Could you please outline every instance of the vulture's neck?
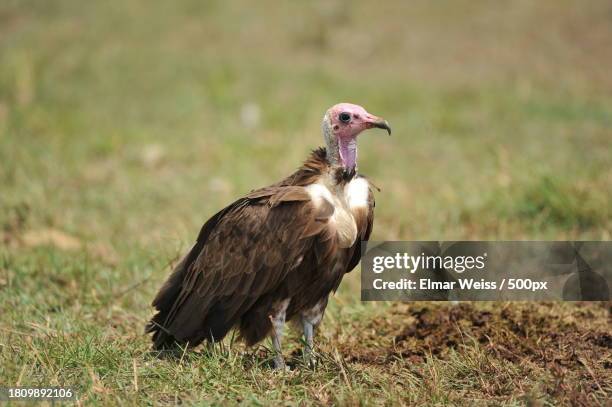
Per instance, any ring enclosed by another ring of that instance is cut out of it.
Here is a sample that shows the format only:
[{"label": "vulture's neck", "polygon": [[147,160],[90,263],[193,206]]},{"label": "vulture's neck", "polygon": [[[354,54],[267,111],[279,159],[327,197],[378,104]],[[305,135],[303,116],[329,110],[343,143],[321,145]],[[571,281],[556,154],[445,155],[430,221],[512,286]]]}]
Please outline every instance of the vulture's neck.
[{"label": "vulture's neck", "polygon": [[325,149],[326,151],[326,158],[331,166],[341,166],[341,160],[339,152],[339,147],[337,139],[334,137],[325,137],[326,145]]},{"label": "vulture's neck", "polygon": [[344,156],[348,157],[352,155],[354,163],[354,167],[349,170],[343,167],[342,161],[340,155],[340,148],[338,140],[333,134],[330,123],[326,114],[322,123],[322,131],[326,145],[324,150],[325,154],[325,158],[332,173],[339,183],[343,181],[350,181],[355,175],[357,171],[357,165],[356,161],[357,153],[357,149],[356,142],[348,143],[342,147],[344,152]]},{"label": "vulture's neck", "polygon": [[356,170],[348,171],[340,165],[334,163],[333,157],[330,158],[327,147],[320,147],[312,152],[299,170],[290,177],[292,184],[305,186],[319,181],[321,177],[325,177],[340,185],[350,182],[356,175]]},{"label": "vulture's neck", "polygon": [[[329,171],[338,184],[343,184],[350,181],[357,173],[356,162],[354,167],[350,170],[344,167],[343,167],[339,152],[338,143],[334,137],[332,140],[327,143],[325,150],[327,162],[330,170]],[[355,150],[353,153],[356,157],[356,146],[354,146]]]}]

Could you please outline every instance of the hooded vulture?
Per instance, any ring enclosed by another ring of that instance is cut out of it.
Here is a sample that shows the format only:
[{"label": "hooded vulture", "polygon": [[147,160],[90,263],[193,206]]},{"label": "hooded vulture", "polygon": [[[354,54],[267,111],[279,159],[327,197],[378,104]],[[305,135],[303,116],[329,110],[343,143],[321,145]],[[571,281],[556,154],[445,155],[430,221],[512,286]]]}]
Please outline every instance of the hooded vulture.
[{"label": "hooded vulture", "polygon": [[204,224],[194,245],[173,271],[152,302],[157,311],[146,327],[146,332],[152,333],[153,347],[158,350],[171,349],[179,345],[193,347],[205,340],[212,342],[220,341],[234,327],[238,328],[241,338],[250,346],[271,335],[275,353],[273,365],[277,368],[286,368],[281,351],[281,335],[286,321],[293,320],[302,326],[305,342],[304,356],[310,362],[313,346],[313,330],[321,322],[330,294],[337,289],[345,273],[350,272],[359,262],[361,255],[361,242],[369,239],[373,223],[374,197],[368,180],[357,173],[357,136],[366,129],[381,128],[392,134],[388,122],[373,115],[358,105],[342,103],[330,108],[323,117],[322,128],[325,146],[314,151],[297,171],[278,183],[253,191],[219,211]]}]

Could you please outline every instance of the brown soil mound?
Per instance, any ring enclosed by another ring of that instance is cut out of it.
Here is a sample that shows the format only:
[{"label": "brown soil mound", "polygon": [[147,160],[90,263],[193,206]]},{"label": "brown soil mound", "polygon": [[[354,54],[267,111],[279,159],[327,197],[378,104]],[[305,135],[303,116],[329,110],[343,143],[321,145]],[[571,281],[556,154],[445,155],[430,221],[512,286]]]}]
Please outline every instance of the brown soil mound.
[{"label": "brown soil mound", "polygon": [[[508,303],[504,304],[484,303],[462,303],[458,305],[435,303],[394,304],[383,317],[368,322],[362,331],[367,338],[361,338],[361,342],[378,342],[379,346],[361,346],[357,343],[349,343],[342,349],[343,355],[350,362],[374,365],[405,364],[418,374],[419,366],[427,363],[429,359],[451,360],[454,356],[472,353],[480,356],[488,361],[492,381],[496,380],[495,375],[505,372],[512,368],[520,375],[543,377],[545,392],[558,400],[562,399],[573,404],[588,404],[588,392],[612,395],[612,334],[609,313],[609,303]],[[512,386],[493,386],[491,392],[498,396],[513,391]]]}]

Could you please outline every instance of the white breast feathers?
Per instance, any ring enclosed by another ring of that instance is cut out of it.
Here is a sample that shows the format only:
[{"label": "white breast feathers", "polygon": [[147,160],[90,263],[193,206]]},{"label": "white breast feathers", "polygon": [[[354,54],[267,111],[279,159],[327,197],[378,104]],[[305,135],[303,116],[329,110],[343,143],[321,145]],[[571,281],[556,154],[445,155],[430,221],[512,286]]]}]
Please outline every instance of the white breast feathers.
[{"label": "white breast feathers", "polygon": [[368,201],[369,195],[369,186],[368,181],[364,178],[356,178],[346,185],[345,190],[345,194],[347,198],[348,204],[350,208],[368,207],[369,203]]},{"label": "white breast feathers", "polygon": [[357,236],[357,228],[355,220],[348,206],[343,190],[340,195],[333,194],[324,184],[317,183],[305,187],[315,205],[320,205],[324,200],[330,203],[334,208],[334,212],[330,220],[330,225],[336,229],[339,246],[342,248],[347,248],[353,245]]}]

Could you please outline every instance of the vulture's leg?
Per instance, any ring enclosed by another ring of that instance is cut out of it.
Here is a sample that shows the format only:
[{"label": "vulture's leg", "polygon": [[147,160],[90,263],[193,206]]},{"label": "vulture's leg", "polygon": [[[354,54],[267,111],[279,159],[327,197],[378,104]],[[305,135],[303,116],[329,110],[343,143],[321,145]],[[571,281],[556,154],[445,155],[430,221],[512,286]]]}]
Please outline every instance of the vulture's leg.
[{"label": "vulture's leg", "polygon": [[313,337],[314,335],[314,328],[319,325],[323,317],[328,300],[328,297],[323,298],[314,307],[301,313],[301,321],[303,329],[305,344],[304,352],[303,353],[305,361],[309,366],[314,367],[315,361],[313,357],[314,343]]},{"label": "vulture's leg", "polygon": [[304,335],[305,344],[304,353],[303,351],[305,362],[312,366],[313,338],[314,328],[314,324],[313,324],[304,318],[302,318],[303,331]]},{"label": "vulture's leg", "polygon": [[281,340],[285,324],[286,311],[290,301],[288,298],[274,304],[269,317],[272,324],[272,334],[271,332],[273,346],[275,354],[273,361],[274,363],[274,368],[283,370],[286,369],[286,364],[282,355]]}]

